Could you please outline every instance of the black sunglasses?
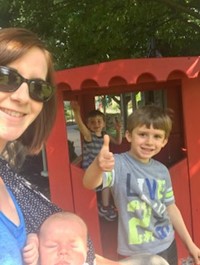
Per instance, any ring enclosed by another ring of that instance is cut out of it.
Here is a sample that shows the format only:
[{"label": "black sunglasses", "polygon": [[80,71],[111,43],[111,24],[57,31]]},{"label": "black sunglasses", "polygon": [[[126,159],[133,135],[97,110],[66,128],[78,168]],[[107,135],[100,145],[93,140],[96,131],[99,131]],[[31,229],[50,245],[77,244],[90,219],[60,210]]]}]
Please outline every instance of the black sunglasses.
[{"label": "black sunglasses", "polygon": [[54,90],[52,86],[45,81],[40,79],[26,79],[19,74],[15,69],[4,66],[0,66],[0,91],[3,92],[13,92],[17,90],[21,85],[24,82],[28,84],[29,91],[29,95],[33,100],[41,102],[45,102],[49,100],[52,96],[54,92]]}]

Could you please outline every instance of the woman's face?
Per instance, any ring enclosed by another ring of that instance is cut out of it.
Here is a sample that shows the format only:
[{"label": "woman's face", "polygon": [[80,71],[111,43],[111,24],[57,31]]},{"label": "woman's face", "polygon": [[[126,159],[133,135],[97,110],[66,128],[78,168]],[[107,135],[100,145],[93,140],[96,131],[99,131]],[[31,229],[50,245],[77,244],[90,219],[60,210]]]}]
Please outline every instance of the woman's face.
[{"label": "woman's face", "polygon": [[[43,106],[43,102],[38,102],[30,98],[28,88],[28,84],[24,82],[16,91],[12,92],[0,92],[0,152],[8,141],[12,141],[20,137],[27,128],[36,118],[41,111]],[[9,64],[6,66],[16,69],[20,75],[27,79],[33,79],[38,78],[46,81],[47,69],[48,71],[46,59],[44,53],[38,48],[31,48],[24,56]]]}]

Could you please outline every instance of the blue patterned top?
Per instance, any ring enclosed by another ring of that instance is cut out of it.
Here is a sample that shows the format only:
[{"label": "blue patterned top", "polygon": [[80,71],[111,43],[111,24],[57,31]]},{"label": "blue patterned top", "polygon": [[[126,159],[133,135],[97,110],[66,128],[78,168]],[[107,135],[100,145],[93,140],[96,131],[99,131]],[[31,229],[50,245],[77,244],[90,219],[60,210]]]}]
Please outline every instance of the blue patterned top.
[{"label": "blue patterned top", "polygon": [[0,211],[0,264],[3,265],[21,265],[23,264],[22,259],[22,255],[21,255],[23,247],[25,246],[26,238],[26,232],[24,218],[19,206],[18,205],[16,200],[11,191],[8,188],[8,191],[16,208],[19,218],[20,222],[19,226],[16,225],[9,219],[7,217],[4,213]]}]

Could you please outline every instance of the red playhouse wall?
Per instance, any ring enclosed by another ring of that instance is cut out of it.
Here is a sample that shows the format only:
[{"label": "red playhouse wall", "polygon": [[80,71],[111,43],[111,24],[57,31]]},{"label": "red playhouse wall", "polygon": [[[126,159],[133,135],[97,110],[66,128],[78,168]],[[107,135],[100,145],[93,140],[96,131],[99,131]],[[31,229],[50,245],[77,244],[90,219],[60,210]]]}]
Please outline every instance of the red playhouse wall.
[{"label": "red playhouse wall", "polygon": [[[51,197],[53,201],[64,209],[76,212],[82,216],[86,221],[97,251],[101,254],[101,248],[99,224],[95,195],[94,193],[83,189],[82,182],[83,170],[76,166],[71,164],[69,160],[66,126],[64,116],[63,100],[77,98],[81,103],[83,118],[86,113],[93,105],[93,96],[101,94],[108,94],[161,88],[166,90],[168,107],[173,108],[175,112],[173,133],[174,133],[172,144],[170,146],[170,155],[174,156],[174,161],[178,158],[176,162],[171,168],[172,180],[176,197],[177,203],[183,214],[186,224],[196,243],[200,244],[200,225],[198,220],[200,216],[200,198],[198,190],[200,186],[200,123],[193,119],[199,116],[200,89],[199,91],[200,79],[199,75],[200,69],[200,57],[178,57],[176,58],[157,58],[139,59],[119,60],[110,62],[64,70],[56,72],[56,82],[58,86],[58,113],[56,123],[47,144],[47,155]],[[185,251],[179,244],[179,258],[185,257]],[[182,149],[186,149],[184,161],[180,161]]]},{"label": "red playhouse wall", "polygon": [[190,80],[188,79],[183,80],[183,100],[184,122],[184,127],[186,139],[187,156],[188,160],[189,180],[189,189],[190,189],[192,221],[193,236],[196,243],[200,246],[200,221],[199,223],[200,215],[200,191],[199,193],[200,185],[200,123],[198,118],[200,115],[200,75],[199,78]]},{"label": "red playhouse wall", "polygon": [[56,120],[55,125],[47,144],[46,149],[48,165],[49,179],[50,192],[51,196],[51,200],[65,210],[68,211],[74,212],[80,215],[86,223],[88,227],[95,249],[98,254],[102,254],[102,249],[100,237],[99,226],[99,222],[97,210],[96,197],[96,193],[84,189],[82,183],[82,179],[84,171],[80,168],[76,167],[70,163],[69,157],[66,124],[64,116],[64,110],[63,99],[64,101],[62,90],[58,90],[58,111]]},{"label": "red playhouse wall", "polygon": [[[180,210],[183,217],[185,223],[191,235],[193,235],[192,227],[192,223],[191,212],[192,211],[191,206],[190,190],[189,183],[189,177],[188,170],[187,159],[185,158],[170,168],[170,173],[172,181],[172,184],[174,188],[175,201]],[[188,254],[186,249],[178,236],[176,236],[178,252],[179,260],[179,264],[181,265],[181,262],[180,262],[182,258],[186,259],[188,256]]]}]

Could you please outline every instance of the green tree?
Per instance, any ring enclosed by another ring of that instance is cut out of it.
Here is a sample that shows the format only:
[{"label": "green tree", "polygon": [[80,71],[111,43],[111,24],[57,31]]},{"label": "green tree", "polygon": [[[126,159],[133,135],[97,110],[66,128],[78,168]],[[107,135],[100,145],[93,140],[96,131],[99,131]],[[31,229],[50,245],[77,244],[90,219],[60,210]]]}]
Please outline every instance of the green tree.
[{"label": "green tree", "polygon": [[0,27],[15,26],[19,26],[28,28],[39,34],[47,43],[55,58],[57,65],[57,69],[66,68],[97,63],[104,61],[126,58],[135,58],[161,56],[188,56],[199,55],[200,51],[200,7],[199,0],[111,0],[107,1],[103,0],[37,0],[0,0]]}]

